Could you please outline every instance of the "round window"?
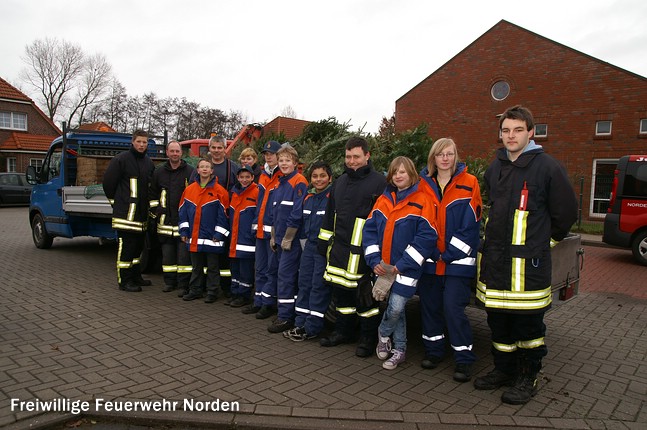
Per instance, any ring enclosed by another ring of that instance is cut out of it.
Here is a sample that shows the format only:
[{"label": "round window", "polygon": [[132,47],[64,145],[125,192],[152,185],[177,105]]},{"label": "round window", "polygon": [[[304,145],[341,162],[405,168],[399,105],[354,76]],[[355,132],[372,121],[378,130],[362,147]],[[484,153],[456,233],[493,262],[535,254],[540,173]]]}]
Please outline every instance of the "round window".
[{"label": "round window", "polygon": [[495,82],[492,86],[491,91],[491,95],[496,101],[501,101],[508,97],[510,93],[510,86],[508,82],[502,80]]}]

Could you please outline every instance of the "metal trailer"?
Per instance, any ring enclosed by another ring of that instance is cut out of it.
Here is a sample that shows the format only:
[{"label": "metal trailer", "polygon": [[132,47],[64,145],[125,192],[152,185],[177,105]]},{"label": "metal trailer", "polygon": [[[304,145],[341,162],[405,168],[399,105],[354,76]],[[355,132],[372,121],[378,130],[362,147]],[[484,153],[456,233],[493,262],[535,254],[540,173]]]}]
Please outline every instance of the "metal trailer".
[{"label": "metal trailer", "polygon": [[580,275],[580,271],[583,266],[583,259],[584,251],[581,245],[581,235],[571,233],[551,249],[552,271],[552,297],[553,305],[558,305],[572,298],[578,294]]}]

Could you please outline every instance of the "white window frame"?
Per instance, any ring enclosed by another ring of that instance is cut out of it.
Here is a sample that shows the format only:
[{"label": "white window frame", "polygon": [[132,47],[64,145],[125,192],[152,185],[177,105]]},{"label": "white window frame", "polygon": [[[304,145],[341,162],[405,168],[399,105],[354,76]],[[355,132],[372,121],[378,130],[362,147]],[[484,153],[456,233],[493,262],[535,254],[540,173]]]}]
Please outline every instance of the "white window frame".
[{"label": "white window frame", "polygon": [[[596,136],[608,136],[612,134],[612,121],[610,120],[599,120],[601,121],[596,121],[596,125],[595,132]],[[609,131],[607,132],[601,132],[600,129],[600,125],[604,123],[608,123],[609,125]]]},{"label": "white window frame", "polygon": [[[26,113],[19,112],[1,111],[0,114],[5,114],[9,115],[9,126],[7,127],[0,125],[0,128],[3,129],[15,130],[26,131],[28,130],[28,119]],[[18,121],[18,117],[24,117],[24,128],[16,125]]]},{"label": "white window frame", "polygon": [[595,195],[596,178],[598,166],[598,164],[602,164],[616,166],[618,162],[618,159],[593,159],[592,172],[590,195],[589,212],[589,217],[592,219],[605,219],[606,211],[602,213],[594,212],[595,203],[599,201],[610,201],[610,193],[606,199],[602,198],[596,198]]},{"label": "white window frame", "polygon": [[6,166],[7,170],[6,171],[11,173],[16,172],[17,161],[16,157],[8,157]]},{"label": "white window frame", "polygon": [[42,169],[43,161],[45,161],[41,158],[30,158],[29,163],[29,165],[35,167],[37,171],[40,171],[41,167]]},{"label": "white window frame", "polygon": [[[535,125],[534,137],[547,137],[548,135],[548,131],[547,124],[545,123],[541,123]],[[545,128],[545,133],[543,134],[538,134],[537,129],[538,126],[544,126]]]},{"label": "white window frame", "polygon": [[643,135],[647,134],[647,118],[643,119],[641,119],[639,125],[639,134]]}]

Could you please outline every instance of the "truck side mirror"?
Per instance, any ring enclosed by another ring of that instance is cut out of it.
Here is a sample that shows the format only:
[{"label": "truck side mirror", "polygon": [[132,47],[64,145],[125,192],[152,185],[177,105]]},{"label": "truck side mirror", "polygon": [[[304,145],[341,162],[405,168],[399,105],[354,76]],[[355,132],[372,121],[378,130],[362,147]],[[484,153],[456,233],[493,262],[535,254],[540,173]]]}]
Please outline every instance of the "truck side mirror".
[{"label": "truck side mirror", "polygon": [[27,167],[26,174],[26,179],[29,184],[33,185],[37,184],[37,172],[35,166],[31,165]]}]

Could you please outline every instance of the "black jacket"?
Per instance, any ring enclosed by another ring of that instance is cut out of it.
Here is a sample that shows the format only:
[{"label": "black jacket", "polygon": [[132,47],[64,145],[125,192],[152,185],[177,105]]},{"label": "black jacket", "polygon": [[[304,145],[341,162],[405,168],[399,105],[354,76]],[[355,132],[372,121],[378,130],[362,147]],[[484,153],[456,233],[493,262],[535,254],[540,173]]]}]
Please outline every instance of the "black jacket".
[{"label": "black jacket", "polygon": [[327,281],[339,286],[347,288],[356,288],[358,279],[364,274],[370,271],[366,264],[361,246],[362,240],[362,228],[376,200],[384,191],[386,184],[385,176],[375,171],[369,161],[368,165],[356,170],[346,168],[344,173],[333,183],[319,235],[319,251],[328,254],[328,263],[324,277]]},{"label": "black jacket", "polygon": [[173,169],[168,161],[156,169],[152,177],[150,191],[150,210],[151,216],[157,220],[157,233],[166,236],[180,237],[178,226],[179,219],[178,212],[180,201],[185,188],[190,182],[194,169],[183,160],[181,160],[181,164],[177,169]]},{"label": "black jacket", "polygon": [[480,279],[485,285],[480,284],[476,296],[491,310],[522,312],[544,312],[551,304],[551,241],[562,241],[577,218],[577,199],[565,170],[555,159],[545,153],[539,145],[535,148],[523,153],[513,162],[508,159],[505,148],[498,149],[494,160],[485,173],[485,180],[490,204],[481,263]]},{"label": "black jacket", "polygon": [[132,146],[129,150],[116,155],[110,162],[103,177],[103,189],[113,208],[112,227],[117,230],[136,232],[144,232],[147,227],[149,200],[148,190],[151,177],[155,168],[151,159],[144,153],[139,153]]}]

